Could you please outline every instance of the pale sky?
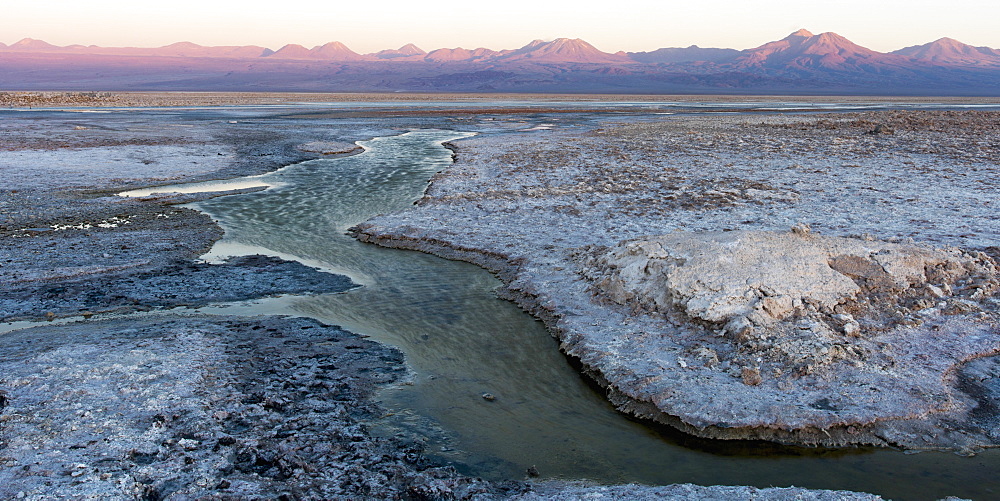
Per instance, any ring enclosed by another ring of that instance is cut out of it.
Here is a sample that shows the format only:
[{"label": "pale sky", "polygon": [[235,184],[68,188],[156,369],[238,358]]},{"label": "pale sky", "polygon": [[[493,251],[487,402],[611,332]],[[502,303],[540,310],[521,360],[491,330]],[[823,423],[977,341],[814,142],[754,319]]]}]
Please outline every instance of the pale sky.
[{"label": "pale sky", "polygon": [[367,53],[412,42],[426,50],[448,47],[507,49],[520,47],[534,39],[581,38],[606,51],[648,51],[663,47],[683,47],[694,44],[705,47],[751,48],[782,37],[802,27],[816,33],[834,31],[871,50],[887,51],[928,42],[947,36],[973,45],[1000,48],[1000,2],[973,0],[845,0],[834,2],[775,0],[754,1],[720,0],[622,0],[599,2],[548,0],[508,0],[485,2],[376,0],[347,2],[336,0],[287,0],[266,2],[254,0],[172,0],[168,2],[89,0],[15,0],[14,5],[5,5],[0,16],[0,42],[10,44],[28,36],[61,46],[70,44],[155,47],[184,40],[204,45],[259,45],[276,49],[289,42],[309,47],[339,40],[357,52]]}]

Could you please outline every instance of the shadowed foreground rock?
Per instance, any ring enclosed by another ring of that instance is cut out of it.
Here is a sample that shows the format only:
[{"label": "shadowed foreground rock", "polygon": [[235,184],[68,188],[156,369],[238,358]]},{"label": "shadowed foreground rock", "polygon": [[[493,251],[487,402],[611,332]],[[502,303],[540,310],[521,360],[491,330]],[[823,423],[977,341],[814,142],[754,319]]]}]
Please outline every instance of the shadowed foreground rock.
[{"label": "shadowed foreground rock", "polygon": [[489,496],[524,491],[523,485],[489,483],[459,475],[452,469],[432,466],[423,458],[419,442],[373,438],[359,421],[373,419],[382,411],[370,400],[378,387],[398,380],[407,373],[400,352],[311,320],[276,317],[191,317],[163,316],[31,328],[7,334],[0,349],[0,387],[4,398],[0,415],[0,498],[158,499],[287,497],[317,499],[346,498],[396,499]]}]

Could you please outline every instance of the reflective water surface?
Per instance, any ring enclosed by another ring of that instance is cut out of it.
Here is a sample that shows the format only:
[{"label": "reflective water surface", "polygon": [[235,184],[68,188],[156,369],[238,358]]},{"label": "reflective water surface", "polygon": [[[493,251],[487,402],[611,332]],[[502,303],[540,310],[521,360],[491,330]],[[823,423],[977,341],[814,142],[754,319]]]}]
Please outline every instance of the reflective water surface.
[{"label": "reflective water surface", "polygon": [[500,283],[480,268],[414,252],[386,249],[360,243],[345,234],[346,229],[376,214],[406,209],[420,196],[432,174],[450,165],[450,152],[440,144],[467,134],[440,130],[421,130],[362,142],[367,151],[351,157],[303,162],[253,180],[274,187],[261,192],[219,198],[195,204],[220,222],[227,234],[208,258],[248,252],[275,254],[348,275],[365,286],[343,294],[281,298],[221,311],[229,313],[287,313],[314,317],[401,348],[414,371],[413,381],[383,392],[383,402],[395,414],[376,426],[379,433],[389,434],[405,429],[427,437],[429,453],[452,463],[463,472],[488,478],[521,478],[532,465],[544,476],[610,482],[732,484],[848,489],[872,492],[897,499],[934,499],[950,494],[981,499],[1000,496],[995,453],[966,458],[944,453],[905,454],[893,451],[788,448],[757,442],[717,442],[697,439],[666,429],[632,421],[617,412],[570,364],[541,324],[508,302],[496,299],[493,291]]}]

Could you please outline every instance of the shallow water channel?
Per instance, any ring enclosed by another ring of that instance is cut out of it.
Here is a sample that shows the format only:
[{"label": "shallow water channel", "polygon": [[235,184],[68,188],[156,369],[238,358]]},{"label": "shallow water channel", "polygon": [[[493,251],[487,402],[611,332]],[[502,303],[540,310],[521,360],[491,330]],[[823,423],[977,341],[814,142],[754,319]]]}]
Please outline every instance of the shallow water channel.
[{"label": "shallow water channel", "polygon": [[[386,249],[358,242],[345,234],[346,229],[376,214],[407,209],[422,193],[431,175],[451,164],[451,153],[440,143],[469,135],[452,131],[419,130],[363,142],[365,153],[344,158],[307,161],[251,180],[272,188],[260,192],[217,198],[194,205],[218,220],[227,233],[207,259],[246,253],[275,254],[348,275],[364,286],[342,294],[282,298],[220,309],[220,313],[286,313],[316,318],[401,348],[414,372],[413,381],[382,392],[383,404],[394,414],[376,427],[378,433],[390,434],[403,430],[427,437],[429,453],[453,464],[462,472],[486,478],[523,478],[527,467],[535,466],[542,476],[605,482],[732,484],[847,489],[871,492],[897,499],[931,499],[952,495],[984,499],[1000,495],[994,473],[995,453],[966,458],[946,453],[905,454],[895,451],[790,448],[755,442],[720,442],[696,439],[670,430],[632,421],[617,412],[571,365],[539,322],[493,294],[499,282],[483,269],[414,252]],[[495,396],[495,401],[483,399],[484,392]]]}]

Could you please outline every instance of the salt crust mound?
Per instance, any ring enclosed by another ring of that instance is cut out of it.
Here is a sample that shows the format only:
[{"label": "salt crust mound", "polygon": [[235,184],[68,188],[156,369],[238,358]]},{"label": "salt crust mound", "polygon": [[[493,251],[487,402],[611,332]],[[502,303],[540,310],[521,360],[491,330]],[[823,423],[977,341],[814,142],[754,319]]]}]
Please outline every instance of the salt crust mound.
[{"label": "salt crust mound", "polygon": [[[976,301],[989,296],[997,289],[997,266],[983,253],[968,254],[957,249],[933,249],[916,245],[814,235],[805,227],[795,227],[792,232],[743,231],[694,233],[682,232],[622,242],[608,250],[599,249],[587,262],[584,274],[595,282],[595,294],[649,314],[668,315],[678,312],[727,336],[744,352],[793,368],[800,376],[840,359],[864,360],[869,348],[864,341],[868,335],[900,325],[918,325],[920,320],[909,312],[925,317],[979,310]],[[746,377],[748,384],[760,384],[754,368]]]},{"label": "salt crust mound", "polygon": [[355,152],[363,149],[356,144],[342,141],[315,141],[298,145],[297,149],[304,152],[317,153],[324,155],[331,155]]}]

